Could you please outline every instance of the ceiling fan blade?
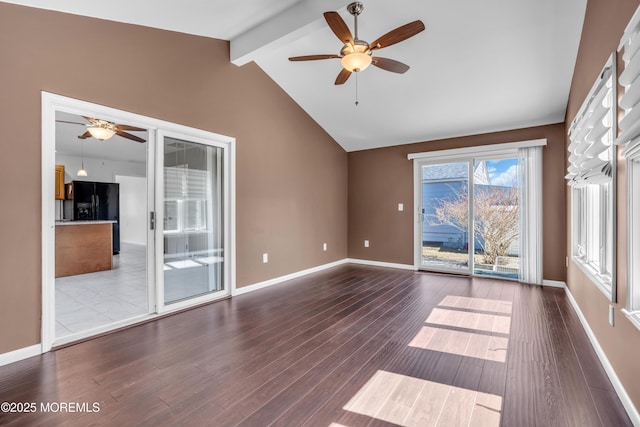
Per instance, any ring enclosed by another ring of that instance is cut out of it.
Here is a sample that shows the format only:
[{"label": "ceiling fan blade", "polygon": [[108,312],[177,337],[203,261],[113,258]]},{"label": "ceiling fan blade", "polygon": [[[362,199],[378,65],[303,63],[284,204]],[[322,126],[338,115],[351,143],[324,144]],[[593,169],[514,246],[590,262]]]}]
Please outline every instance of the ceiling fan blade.
[{"label": "ceiling fan blade", "polygon": [[117,129],[125,131],[145,131],[148,129],[136,127],[128,125],[118,124],[115,125]]},{"label": "ceiling fan blade", "polygon": [[424,24],[419,19],[410,23],[406,24],[391,31],[380,37],[372,43],[370,45],[371,50],[379,49],[390,46],[405,40],[419,33],[425,29]]},{"label": "ceiling fan blade", "polygon": [[147,141],[139,137],[117,129],[115,133],[120,136],[128,139],[143,143]]},{"label": "ceiling fan blade", "polygon": [[92,118],[86,116],[82,116],[83,118],[92,124],[96,125],[97,123],[98,125],[98,119]]},{"label": "ceiling fan blade", "polygon": [[78,137],[80,139],[86,139],[92,136],[89,131],[84,132],[81,136],[80,134]]},{"label": "ceiling fan blade", "polygon": [[323,55],[311,55],[294,57],[290,57],[289,60],[292,61],[303,61],[320,60],[337,58],[341,58],[340,57],[339,55],[331,54],[325,54]]},{"label": "ceiling fan blade", "polygon": [[339,38],[342,43],[347,44],[349,43],[354,44],[353,37],[348,27],[344,21],[338,13],[334,11],[326,12],[325,11],[324,16],[327,23],[336,36]]},{"label": "ceiling fan blade", "polygon": [[411,68],[409,66],[401,62],[394,60],[386,58],[378,57],[374,57],[372,60],[372,65],[373,65],[384,70],[396,73],[403,74]]},{"label": "ceiling fan blade", "polygon": [[61,120],[56,120],[56,122],[61,123],[73,124],[85,126],[85,125],[86,124],[77,122]]},{"label": "ceiling fan blade", "polygon": [[348,79],[352,73],[352,72],[348,70],[343,68],[338,75],[335,81],[335,85],[340,85],[345,83]]}]

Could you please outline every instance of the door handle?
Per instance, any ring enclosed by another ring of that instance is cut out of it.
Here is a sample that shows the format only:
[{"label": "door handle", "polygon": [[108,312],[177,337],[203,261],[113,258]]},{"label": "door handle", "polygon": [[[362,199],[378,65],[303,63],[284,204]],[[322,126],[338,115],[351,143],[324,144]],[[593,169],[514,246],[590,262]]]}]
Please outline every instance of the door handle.
[{"label": "door handle", "polygon": [[154,213],[153,211],[149,213],[149,219],[150,229],[153,230],[155,229],[155,211]]}]

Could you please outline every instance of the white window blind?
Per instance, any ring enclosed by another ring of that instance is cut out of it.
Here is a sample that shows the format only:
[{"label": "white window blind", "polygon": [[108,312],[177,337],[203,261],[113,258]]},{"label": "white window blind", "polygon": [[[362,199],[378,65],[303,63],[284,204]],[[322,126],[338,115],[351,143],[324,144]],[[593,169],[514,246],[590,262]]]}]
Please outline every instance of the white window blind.
[{"label": "white window blind", "polygon": [[208,170],[190,169],[188,165],[179,165],[165,168],[164,182],[165,188],[165,231],[195,231],[208,229],[207,222],[207,196],[211,179]]},{"label": "white window blind", "polygon": [[615,97],[614,82],[615,70],[612,55],[596,81],[590,93],[573,121],[569,131],[570,140],[569,151],[569,164],[566,177],[570,186],[610,182],[613,176],[614,142],[615,123],[614,116]]},{"label": "white window blind", "polygon": [[615,143],[620,144],[631,143],[629,148],[636,148],[640,147],[640,81],[639,77],[640,75],[640,8],[638,8],[626,28],[617,51],[624,49],[623,57],[625,67],[619,78],[619,82],[625,88],[625,92],[623,96],[620,100],[620,107],[624,109],[625,114],[623,119],[619,122],[620,134]]},{"label": "white window blind", "polygon": [[616,86],[615,53],[609,58],[572,123],[569,132],[569,165],[566,177],[568,185],[572,187],[572,247],[573,261],[582,269],[598,288],[614,303],[616,299],[615,262],[615,248],[613,241],[615,230],[616,147],[614,143],[616,130]]}]

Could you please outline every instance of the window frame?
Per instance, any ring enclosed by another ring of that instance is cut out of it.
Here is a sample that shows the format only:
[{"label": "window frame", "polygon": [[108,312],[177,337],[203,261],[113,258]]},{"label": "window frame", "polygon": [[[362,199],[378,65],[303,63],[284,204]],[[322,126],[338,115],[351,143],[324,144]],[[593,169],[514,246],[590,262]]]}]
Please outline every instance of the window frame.
[{"label": "window frame", "polygon": [[581,186],[577,186],[572,189],[572,222],[574,226],[572,234],[572,259],[606,296],[613,299],[614,291],[615,263],[613,262],[615,251],[613,240],[609,238],[614,232],[614,221],[609,219],[612,215],[613,201],[613,182],[608,183],[590,184]]},{"label": "window frame", "polygon": [[635,327],[640,329],[640,266],[633,262],[640,254],[640,225],[634,224],[633,217],[640,214],[640,123],[637,119],[640,109],[640,99],[636,96],[640,82],[638,78],[638,61],[640,57],[640,7],[638,7],[628,24],[621,39],[617,50],[624,62],[624,70],[618,77],[618,82],[624,89],[624,93],[618,103],[619,107],[624,110],[624,116],[621,121],[621,130],[615,144],[625,147],[621,154],[626,160],[627,208],[627,299],[625,307],[622,311]]},{"label": "window frame", "polygon": [[636,224],[632,221],[633,215],[640,215],[640,152],[637,148],[640,143],[640,141],[636,143],[634,152],[626,156],[627,176],[627,233],[628,237],[627,260],[628,275],[627,290],[627,301],[626,308],[621,311],[630,319],[633,325],[640,329],[640,265],[633,262],[637,255],[640,256],[640,225]]},{"label": "window frame", "polygon": [[617,134],[617,89],[616,55],[612,53],[594,83],[592,88],[572,122],[569,135],[583,135],[577,140],[572,140],[572,144],[590,144],[586,137],[589,133],[575,127],[581,124],[582,120],[596,98],[605,76],[609,73],[607,79],[611,79],[611,87],[610,102],[607,113],[610,120],[609,129],[603,134],[608,136],[610,144],[604,152],[609,151],[610,176],[593,168],[587,171],[588,179],[576,179],[574,174],[567,175],[568,184],[571,188],[571,259],[605,296],[613,303],[617,302],[617,285],[616,281],[617,251],[615,240],[617,229],[616,217],[617,193],[617,150],[614,141]]}]

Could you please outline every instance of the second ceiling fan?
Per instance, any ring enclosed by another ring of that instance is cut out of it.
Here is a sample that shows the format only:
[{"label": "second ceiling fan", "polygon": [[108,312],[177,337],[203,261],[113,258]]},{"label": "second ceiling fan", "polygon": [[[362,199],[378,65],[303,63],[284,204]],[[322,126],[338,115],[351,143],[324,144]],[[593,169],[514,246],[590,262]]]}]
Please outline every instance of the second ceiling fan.
[{"label": "second ceiling fan", "polygon": [[374,51],[387,47],[405,40],[419,33],[425,29],[423,22],[419,20],[414,21],[397,28],[387,33],[370,43],[358,38],[358,16],[364,9],[362,2],[353,2],[347,6],[348,13],[354,16],[354,26],[355,38],[351,33],[347,25],[337,12],[333,11],[324,13],[325,20],[331,29],[344,45],[339,54],[309,55],[288,58],[292,61],[304,61],[330,59],[341,59],[342,68],[335,81],[336,85],[344,84],[353,72],[359,72],[372,65],[387,71],[403,74],[411,67],[403,63],[395,60],[371,55]]},{"label": "second ceiling fan", "polygon": [[115,135],[141,143],[145,143],[146,140],[125,131],[147,131],[147,129],[121,124],[111,122],[106,120],[83,116],[82,117],[90,123],[86,124],[77,122],[62,120],[56,120],[57,122],[81,125],[87,128],[85,132],[78,136],[79,139],[85,139],[93,137],[99,140],[105,140],[109,139]]}]

